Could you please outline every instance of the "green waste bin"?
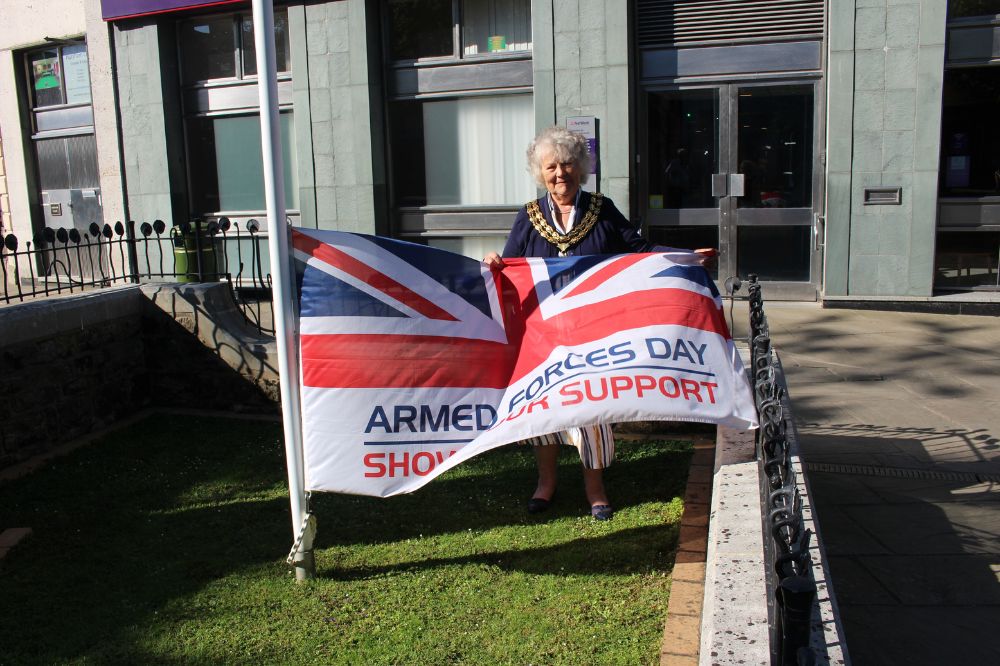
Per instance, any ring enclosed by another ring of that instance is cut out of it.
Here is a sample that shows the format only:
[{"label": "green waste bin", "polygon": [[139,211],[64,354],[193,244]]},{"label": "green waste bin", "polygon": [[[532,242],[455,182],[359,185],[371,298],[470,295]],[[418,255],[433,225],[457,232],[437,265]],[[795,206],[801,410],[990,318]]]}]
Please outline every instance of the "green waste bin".
[{"label": "green waste bin", "polygon": [[177,276],[177,281],[184,283],[218,281],[220,276],[215,240],[208,232],[207,228],[191,225],[186,228],[179,226],[173,227],[171,233],[175,266],[174,271]]}]

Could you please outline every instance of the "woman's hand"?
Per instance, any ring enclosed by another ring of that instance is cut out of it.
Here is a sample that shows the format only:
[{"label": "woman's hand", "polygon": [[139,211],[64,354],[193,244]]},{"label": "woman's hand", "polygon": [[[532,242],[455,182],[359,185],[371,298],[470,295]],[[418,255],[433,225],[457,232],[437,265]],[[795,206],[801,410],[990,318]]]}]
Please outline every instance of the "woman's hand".
[{"label": "woman's hand", "polygon": [[700,262],[703,267],[710,268],[714,266],[717,261],[718,251],[714,248],[700,248],[694,250],[694,253],[700,255],[701,260]]},{"label": "woman's hand", "polygon": [[484,257],[483,262],[489,266],[491,270],[498,270],[503,268],[504,263],[500,255],[495,252],[490,252]]}]

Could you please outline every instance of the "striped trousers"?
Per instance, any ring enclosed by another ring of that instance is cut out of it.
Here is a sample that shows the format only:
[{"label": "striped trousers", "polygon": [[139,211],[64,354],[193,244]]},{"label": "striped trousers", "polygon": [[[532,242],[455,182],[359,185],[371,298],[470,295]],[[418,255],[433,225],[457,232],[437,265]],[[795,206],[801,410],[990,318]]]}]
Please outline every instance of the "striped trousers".
[{"label": "striped trousers", "polygon": [[602,469],[611,465],[615,457],[614,440],[611,426],[604,424],[579,428],[571,428],[564,431],[526,439],[525,443],[535,446],[556,445],[567,445],[577,447],[584,469]]}]

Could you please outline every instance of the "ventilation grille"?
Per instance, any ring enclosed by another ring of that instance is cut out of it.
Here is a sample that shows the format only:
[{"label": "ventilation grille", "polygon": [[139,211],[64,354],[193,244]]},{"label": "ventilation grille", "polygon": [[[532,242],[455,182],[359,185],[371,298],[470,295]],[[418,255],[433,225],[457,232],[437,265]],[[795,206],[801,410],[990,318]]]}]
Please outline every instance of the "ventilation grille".
[{"label": "ventilation grille", "polygon": [[822,38],[824,22],[824,0],[637,0],[637,38],[640,47],[655,47],[740,41],[756,41],[798,38]]}]

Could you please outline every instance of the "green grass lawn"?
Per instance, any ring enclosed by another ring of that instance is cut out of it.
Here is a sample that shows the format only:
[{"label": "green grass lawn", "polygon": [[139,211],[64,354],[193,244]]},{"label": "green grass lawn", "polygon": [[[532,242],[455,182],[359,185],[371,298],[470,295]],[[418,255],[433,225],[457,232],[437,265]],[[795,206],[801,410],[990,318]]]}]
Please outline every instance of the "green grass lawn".
[{"label": "green grass lawn", "polygon": [[691,450],[687,442],[621,443],[618,463],[607,471],[607,484],[619,512],[609,524],[591,520],[584,500],[578,457],[570,448],[561,456],[561,485],[552,511],[533,517],[523,509],[534,482],[533,459],[524,447],[505,447],[465,463],[412,495],[386,499],[333,495],[315,496],[317,580],[298,586],[284,562],[292,537],[279,424],[207,417],[156,415],[115,433],[21,480],[0,486],[0,527],[32,527],[35,533],[0,562],[0,664],[95,663],[540,664],[657,663]]}]

